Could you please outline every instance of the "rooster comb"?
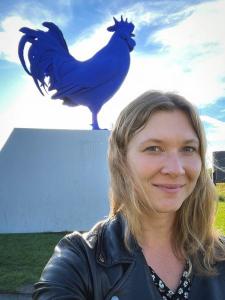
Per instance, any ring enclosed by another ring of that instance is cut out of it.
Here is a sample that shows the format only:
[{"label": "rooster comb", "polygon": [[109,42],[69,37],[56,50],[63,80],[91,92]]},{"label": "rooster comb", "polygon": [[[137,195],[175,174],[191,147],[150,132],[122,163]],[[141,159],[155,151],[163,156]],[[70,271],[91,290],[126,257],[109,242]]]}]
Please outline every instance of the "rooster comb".
[{"label": "rooster comb", "polygon": [[121,17],[120,21],[118,21],[114,16],[113,18],[115,23],[114,25],[107,28],[108,31],[113,32],[114,32],[120,29],[126,30],[130,32],[132,32],[134,30],[134,26],[132,22],[129,23],[127,17],[124,21],[122,14]]}]

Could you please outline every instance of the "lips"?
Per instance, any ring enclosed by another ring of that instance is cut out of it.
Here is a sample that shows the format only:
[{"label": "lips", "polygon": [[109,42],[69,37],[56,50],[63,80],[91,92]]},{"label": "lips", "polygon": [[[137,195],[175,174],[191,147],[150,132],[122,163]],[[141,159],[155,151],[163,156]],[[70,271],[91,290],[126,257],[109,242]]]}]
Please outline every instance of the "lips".
[{"label": "lips", "polygon": [[178,192],[183,188],[185,184],[154,184],[152,185],[162,191],[170,193],[174,193]]}]

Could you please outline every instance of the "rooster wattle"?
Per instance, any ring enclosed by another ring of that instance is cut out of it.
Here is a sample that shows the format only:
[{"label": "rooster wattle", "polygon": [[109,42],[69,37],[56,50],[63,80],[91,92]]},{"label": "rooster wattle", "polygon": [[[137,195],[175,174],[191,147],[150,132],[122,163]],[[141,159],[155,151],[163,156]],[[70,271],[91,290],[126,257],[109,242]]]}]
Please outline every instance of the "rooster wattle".
[{"label": "rooster wattle", "polygon": [[[44,95],[43,90],[47,91],[56,90],[56,92],[51,99],[62,99],[64,104],[72,106],[81,105],[87,106],[92,113],[92,129],[99,129],[97,115],[103,104],[109,100],[117,91],[126,77],[130,64],[130,53],[135,45],[135,41],[132,39],[133,35],[134,25],[121,17],[121,21],[114,20],[115,24],[107,28],[108,31],[114,32],[107,45],[100,50],[91,58],[85,61],[80,61],[76,59],[70,54],[66,43],[62,33],[58,27],[53,23],[44,21],[43,26],[47,27],[49,31],[35,30],[25,27],[19,29],[23,34],[19,43],[18,52],[21,63],[26,72],[33,77],[35,83],[40,92]],[[28,58],[30,65],[29,70],[26,64],[24,57],[24,48],[27,42],[31,44],[28,53]],[[49,81],[47,84],[47,77]]]}]

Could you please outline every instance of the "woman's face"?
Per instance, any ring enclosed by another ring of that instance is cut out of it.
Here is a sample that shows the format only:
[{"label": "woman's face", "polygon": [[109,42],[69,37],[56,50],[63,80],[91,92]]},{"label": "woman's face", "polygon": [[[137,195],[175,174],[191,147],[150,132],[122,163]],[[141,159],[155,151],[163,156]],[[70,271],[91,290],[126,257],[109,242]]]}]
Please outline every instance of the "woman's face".
[{"label": "woman's face", "polygon": [[145,187],[154,210],[164,213],[177,211],[185,200],[192,192],[195,186],[201,170],[201,160],[199,152],[199,140],[188,119],[184,112],[178,110],[173,111],[160,111],[153,113],[145,127],[132,138],[128,145],[127,156],[127,163],[134,177],[138,179],[141,183]]}]

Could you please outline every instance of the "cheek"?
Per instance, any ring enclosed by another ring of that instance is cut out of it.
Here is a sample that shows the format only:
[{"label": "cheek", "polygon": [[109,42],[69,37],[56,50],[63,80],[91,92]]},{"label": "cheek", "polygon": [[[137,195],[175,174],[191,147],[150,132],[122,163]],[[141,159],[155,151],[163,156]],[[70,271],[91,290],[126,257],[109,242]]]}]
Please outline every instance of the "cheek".
[{"label": "cheek", "polygon": [[189,163],[189,169],[188,167],[189,172],[189,176],[191,177],[193,181],[197,181],[198,178],[200,174],[202,165],[201,160],[200,158],[194,160]]},{"label": "cheek", "polygon": [[129,168],[133,174],[133,175],[140,176],[144,173],[145,173],[146,169],[146,165],[145,161],[141,159],[138,157],[131,157],[133,158],[128,160],[128,164]]},{"label": "cheek", "polygon": [[129,161],[129,166],[132,172],[137,176],[141,178],[147,178],[155,174],[159,171],[160,167],[160,164],[159,159],[155,158],[151,159],[150,157],[144,156],[135,156],[137,157],[133,157],[133,159]]}]

